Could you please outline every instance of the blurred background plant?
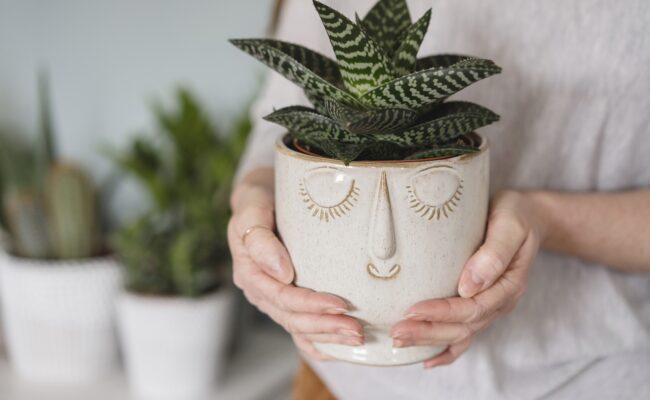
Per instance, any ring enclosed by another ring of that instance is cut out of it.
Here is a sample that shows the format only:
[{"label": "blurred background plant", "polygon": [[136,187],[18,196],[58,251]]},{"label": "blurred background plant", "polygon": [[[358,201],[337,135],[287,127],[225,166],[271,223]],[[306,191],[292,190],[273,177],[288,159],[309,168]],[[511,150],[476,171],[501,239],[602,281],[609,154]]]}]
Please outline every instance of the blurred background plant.
[{"label": "blurred background plant", "polygon": [[0,134],[0,166],[1,224],[7,234],[9,251],[16,256],[40,259],[78,259],[91,257],[103,252],[103,245],[96,193],[88,175],[76,165],[58,159],[55,146],[55,140],[50,111],[49,81],[46,71],[41,71],[38,78],[38,86],[40,134],[35,143],[30,143],[14,135]]},{"label": "blurred background plant", "polygon": [[113,237],[112,244],[125,267],[126,287],[128,291],[144,294],[198,297],[216,290],[229,276],[230,261],[226,232],[230,214],[229,194],[236,167],[250,129],[250,122],[247,114],[239,118],[229,132],[222,132],[215,127],[194,96],[188,89],[180,88],[176,94],[176,108],[170,111],[157,102],[152,108],[158,124],[157,136],[141,136],[133,140],[127,152],[111,152],[111,157],[124,173],[134,178],[146,191],[152,202],[151,209],[123,227]]}]

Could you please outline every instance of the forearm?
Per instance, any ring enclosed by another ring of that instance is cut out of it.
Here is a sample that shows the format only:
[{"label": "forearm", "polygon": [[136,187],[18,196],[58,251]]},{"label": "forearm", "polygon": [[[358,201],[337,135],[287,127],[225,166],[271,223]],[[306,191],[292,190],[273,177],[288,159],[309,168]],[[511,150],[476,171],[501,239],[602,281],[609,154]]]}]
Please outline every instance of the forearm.
[{"label": "forearm", "polygon": [[543,230],[541,246],[547,250],[564,253],[626,271],[641,271],[650,272],[650,189],[626,192],[570,194],[553,192],[529,192],[525,194],[532,203]]}]

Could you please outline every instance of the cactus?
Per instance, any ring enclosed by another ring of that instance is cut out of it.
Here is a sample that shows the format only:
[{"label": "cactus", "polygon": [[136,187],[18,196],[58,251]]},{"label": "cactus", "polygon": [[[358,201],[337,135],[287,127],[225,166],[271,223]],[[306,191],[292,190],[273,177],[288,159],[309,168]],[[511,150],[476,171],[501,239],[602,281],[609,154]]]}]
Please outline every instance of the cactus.
[{"label": "cactus", "polygon": [[69,259],[89,257],[97,253],[98,247],[98,223],[95,193],[88,177],[82,170],[69,164],[58,163],[51,167],[47,178],[45,196],[48,215],[48,225],[53,255],[57,258]]},{"label": "cactus", "polygon": [[47,258],[50,254],[50,247],[45,224],[46,217],[45,208],[40,193],[27,189],[15,190],[5,195],[3,203],[4,207],[4,213],[6,217],[10,240],[10,244],[16,254],[24,257],[35,258]]},{"label": "cactus", "polygon": [[12,252],[19,256],[31,258],[56,258],[63,259],[92,257],[101,250],[97,206],[94,190],[88,177],[77,167],[57,161],[54,141],[54,131],[50,114],[49,87],[47,75],[41,71],[38,81],[41,132],[38,141],[30,146],[23,146],[19,141],[3,139],[0,150],[0,165],[2,204],[0,211],[4,214],[2,220],[7,231]]}]

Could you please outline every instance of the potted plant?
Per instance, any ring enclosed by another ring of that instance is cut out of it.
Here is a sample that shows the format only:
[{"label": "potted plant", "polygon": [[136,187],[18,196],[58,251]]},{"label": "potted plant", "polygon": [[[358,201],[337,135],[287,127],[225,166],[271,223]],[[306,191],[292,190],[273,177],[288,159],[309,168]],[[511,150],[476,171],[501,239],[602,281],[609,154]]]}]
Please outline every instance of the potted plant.
[{"label": "potted plant", "polygon": [[41,105],[42,134],[38,143],[28,146],[16,139],[5,137],[0,146],[0,172],[3,184],[2,197],[2,223],[8,239],[0,261],[0,295],[2,299],[4,335],[12,367],[23,377],[35,381],[62,383],[83,383],[99,378],[112,370],[117,360],[117,346],[114,328],[114,309],[113,300],[120,286],[121,276],[119,268],[105,250],[96,193],[89,177],[81,168],[56,158],[48,104],[48,84],[43,74],[39,81]]},{"label": "potted plant", "polygon": [[331,344],[315,344],[320,351],[338,359],[372,365],[393,365],[413,363],[430,358],[444,350],[438,347],[393,348],[388,328],[402,318],[406,308],[423,299],[454,296],[462,267],[481,242],[484,233],[488,203],[488,142],[473,131],[498,120],[498,115],[480,105],[446,99],[471,84],[502,71],[493,61],[467,56],[446,54],[416,58],[428,28],[431,9],[413,24],[405,0],[380,0],[364,18],[356,17],[356,23],[323,3],[313,2],[329,37],[338,62],[301,46],[276,40],[260,39],[231,40],[233,44],[301,87],[314,107],[292,106],[273,111],[266,119],[286,127],[289,132],[276,143],[275,179],[277,228],[295,266],[296,285],[341,296],[353,306],[352,316],[359,318],[365,327],[365,345],[356,347]]},{"label": "potted plant", "polygon": [[226,235],[227,222],[230,214],[228,197],[238,157],[243,148],[249,128],[248,119],[242,119],[229,135],[219,135],[192,95],[182,88],[178,93],[179,111],[168,111],[159,106],[155,107],[161,135],[156,143],[144,138],[135,139],[127,155],[114,157],[120,167],[139,182],[152,200],[152,209],[120,230],[114,239],[114,247],[125,268],[125,290],[118,302],[118,321],[129,380],[135,392],[142,397],[156,399],[193,399],[206,397],[220,371],[221,361],[230,329],[234,292],[229,285],[230,261]]}]

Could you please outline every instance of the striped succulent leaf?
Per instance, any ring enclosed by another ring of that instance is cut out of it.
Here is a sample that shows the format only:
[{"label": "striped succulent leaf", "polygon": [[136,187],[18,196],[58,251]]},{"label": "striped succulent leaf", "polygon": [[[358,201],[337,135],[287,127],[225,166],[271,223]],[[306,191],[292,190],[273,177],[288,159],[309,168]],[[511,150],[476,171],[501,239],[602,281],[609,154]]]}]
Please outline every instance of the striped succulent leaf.
[{"label": "striped succulent leaf", "polygon": [[429,146],[448,142],[464,134],[499,120],[499,116],[490,110],[477,104],[466,102],[448,102],[439,106],[434,115],[430,116],[432,119],[398,133],[381,133],[374,136],[376,140],[388,142],[407,148],[424,148]]},{"label": "striped succulent leaf", "polygon": [[361,111],[337,102],[330,99],[324,99],[324,114],[328,116],[336,121],[340,124],[344,126],[358,114],[363,111]]},{"label": "striped succulent leaf", "polygon": [[370,141],[367,137],[350,132],[343,128],[334,120],[318,113],[314,110],[306,107],[298,106],[291,106],[275,111],[263,118],[267,120],[285,127],[297,137],[311,142],[315,141],[320,142],[324,140],[329,140],[349,144],[362,144]]},{"label": "striped succulent leaf", "polygon": [[360,134],[375,134],[379,132],[389,133],[406,127],[414,122],[418,114],[410,110],[395,108],[390,108],[371,110],[363,110],[355,109],[333,101],[325,99],[324,103],[327,116],[333,119],[347,130]]},{"label": "striped succulent leaf", "polygon": [[417,117],[417,113],[411,110],[396,108],[386,108],[384,109],[370,110],[358,114],[345,125],[346,129],[359,134],[372,134],[373,136],[381,132],[388,133],[397,131],[406,127],[415,121]]},{"label": "striped succulent leaf", "polygon": [[470,59],[475,59],[475,57],[468,56],[464,55],[448,54],[438,54],[424,57],[417,60],[416,65],[416,71],[426,70],[436,68],[445,68],[457,63]]},{"label": "striped succulent leaf", "polygon": [[313,1],[328,35],[339,64],[339,68],[346,87],[353,95],[360,96],[376,87],[391,81],[394,77],[389,60],[373,39],[365,35],[361,29],[346,17],[337,11],[321,3]]},{"label": "striped succulent leaf", "polygon": [[265,45],[273,47],[287,55],[306,67],[311,71],[331,84],[340,88],[344,88],[343,80],[337,62],[322,54],[300,45],[271,39],[260,39]]},{"label": "striped succulent leaf", "polygon": [[343,161],[345,165],[347,165],[358,157],[366,148],[365,144],[346,143],[342,144],[339,142],[331,140],[321,140],[314,143],[327,155],[333,158]]},{"label": "striped succulent leaf", "polygon": [[360,22],[363,29],[374,41],[380,45],[387,56],[392,58],[394,52],[399,45],[399,40],[404,34],[411,24],[411,20],[406,0],[379,0]]},{"label": "striped succulent leaf", "polygon": [[[357,105],[359,104],[355,97],[341,88],[337,87],[335,81],[329,82],[286,52],[286,46],[276,47],[279,41],[271,41],[263,39],[238,39],[236,40],[230,40],[232,44],[262,62],[305,90],[305,92],[309,93],[315,96],[331,98],[346,104]],[[320,67],[316,67],[317,61],[309,65],[315,69],[320,68],[321,72],[332,70],[325,66]],[[295,49],[291,51],[294,55],[300,52]],[[327,60],[323,62],[327,65]]]},{"label": "striped succulent leaf", "polygon": [[429,9],[417,22],[409,27],[404,39],[401,42],[393,57],[393,63],[395,72],[400,76],[407,75],[416,71],[417,54],[428,29],[431,17],[431,9]]},{"label": "striped succulent leaf", "polygon": [[422,151],[413,154],[405,158],[407,160],[411,160],[427,158],[444,157],[457,156],[465,154],[474,153],[480,151],[476,147],[464,145],[452,145],[450,146],[440,147]]},{"label": "striped succulent leaf", "polygon": [[501,68],[489,60],[479,59],[467,59],[454,64],[446,68],[423,70],[395,79],[388,83],[378,87],[363,95],[360,100],[367,105],[374,108],[383,108],[388,107],[407,108],[413,110],[422,110],[425,106],[441,101],[471,84],[500,72]]}]

